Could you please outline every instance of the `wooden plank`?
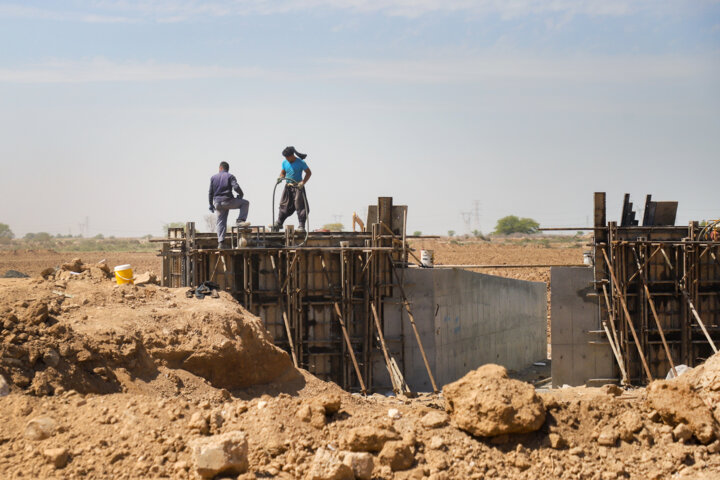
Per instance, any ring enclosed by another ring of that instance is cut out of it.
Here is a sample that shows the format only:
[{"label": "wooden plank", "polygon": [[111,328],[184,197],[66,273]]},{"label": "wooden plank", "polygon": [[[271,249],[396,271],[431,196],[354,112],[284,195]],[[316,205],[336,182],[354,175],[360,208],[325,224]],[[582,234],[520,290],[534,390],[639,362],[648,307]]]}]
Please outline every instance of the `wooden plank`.
[{"label": "wooden plank", "polygon": [[611,265],[605,249],[601,249],[607,266],[607,268],[612,280],[613,286],[617,292],[619,300],[626,318],[628,327],[629,327],[639,353],[643,367],[648,378],[650,381],[654,380],[648,366],[642,347],[636,332],[623,295],[619,288],[619,284],[617,282],[614,271]]},{"label": "wooden plank", "polygon": [[[338,320],[340,324],[343,335],[357,376],[360,384],[362,393],[366,395],[367,390],[355,356],[351,341],[349,337],[343,316],[340,310],[338,303],[335,300],[333,303]],[[322,269],[325,273],[328,281],[328,286],[331,291],[330,279],[324,259],[322,257],[321,262]]]},{"label": "wooden plank", "polygon": [[389,261],[390,267],[396,279],[398,288],[399,288],[402,296],[402,302],[403,306],[407,312],[415,337],[422,355],[423,361],[433,388],[434,394],[439,392],[426,355],[415,321],[414,317],[411,310],[400,279],[398,274],[392,262],[392,258],[390,256]]},{"label": "wooden plank", "polygon": [[371,303],[371,308],[375,324],[385,361],[394,391],[397,394],[402,392],[402,385],[397,383],[397,380],[394,374],[390,357],[385,341],[384,334],[379,319],[375,305]]},{"label": "wooden plank", "polygon": [[[289,321],[282,296],[283,296],[282,289],[278,287],[278,301],[282,312],[282,316],[289,344],[294,365],[297,369],[298,365],[299,367],[292,334]],[[273,271],[275,275],[277,285],[280,286],[280,281],[279,272],[274,258],[271,254],[270,259]]]},{"label": "wooden plank", "polygon": [[393,226],[392,225],[392,197],[378,197],[378,220],[383,223],[389,227]]},{"label": "wooden plank", "polygon": [[642,281],[647,300],[657,327],[660,334],[663,346],[674,376],[677,376],[677,372],[663,331],[655,306],[655,304],[650,293],[639,258],[636,250],[633,246],[632,250],[636,265],[640,274],[639,276]]},{"label": "wooden plank", "polygon": [[616,330],[614,318],[607,291],[605,284],[603,283],[602,287],[608,315],[612,329],[612,337],[608,331],[606,323],[603,320],[603,325],[610,342],[619,367],[621,371],[623,384],[629,384],[629,379],[625,367]]},{"label": "wooden plank", "polygon": [[678,281],[676,273],[664,249],[662,249],[661,252],[674,275],[677,287],[680,289],[688,305],[693,316],[699,325],[714,353],[719,352],[714,342],[710,336],[693,303],[685,287]]}]

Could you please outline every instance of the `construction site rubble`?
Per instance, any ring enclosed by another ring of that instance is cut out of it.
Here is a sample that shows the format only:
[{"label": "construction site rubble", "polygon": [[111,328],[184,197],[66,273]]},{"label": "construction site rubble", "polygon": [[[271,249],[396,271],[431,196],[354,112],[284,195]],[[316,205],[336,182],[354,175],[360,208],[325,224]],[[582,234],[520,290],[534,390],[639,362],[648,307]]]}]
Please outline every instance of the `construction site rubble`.
[{"label": "construction site rubble", "polygon": [[545,408],[542,401],[531,385],[509,378],[505,368],[499,365],[489,364],[470,372],[460,379],[444,387],[443,392],[446,402],[446,408],[454,423],[461,429],[473,435],[484,437],[491,437],[516,433],[528,433],[538,430],[545,421]]},{"label": "construction site rubble", "polygon": [[214,302],[185,298],[185,290],[152,285],[115,285],[106,269],[73,261],[47,275],[26,279],[0,280],[0,471],[3,478],[126,479],[144,478],[401,479],[503,478],[508,479],[616,479],[713,478],[720,470],[717,397],[720,392],[720,355],[672,380],[657,381],[646,388],[564,388],[537,393],[531,384],[509,378],[506,368],[488,364],[443,387],[442,395],[420,394],[415,397],[350,394],[293,366],[289,355],[275,346],[260,322],[223,291]]}]

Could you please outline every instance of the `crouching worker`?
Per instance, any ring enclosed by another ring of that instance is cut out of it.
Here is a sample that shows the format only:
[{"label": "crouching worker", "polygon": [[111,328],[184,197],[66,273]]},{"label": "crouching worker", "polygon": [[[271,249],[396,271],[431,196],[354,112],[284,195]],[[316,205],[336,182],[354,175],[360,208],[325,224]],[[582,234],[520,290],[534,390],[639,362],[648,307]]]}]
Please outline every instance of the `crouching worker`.
[{"label": "crouching worker", "polygon": [[[236,224],[241,227],[246,227],[251,224],[246,221],[249,209],[249,201],[243,199],[244,194],[237,181],[234,175],[229,173],[229,164],[226,162],[221,162],[219,166],[219,172],[211,177],[209,193],[210,212],[217,214],[216,226],[218,239],[218,249],[223,248],[223,242],[225,238],[227,226],[227,219],[230,209],[239,209],[239,213]],[[233,196],[233,191],[237,193],[237,197]]]},{"label": "crouching worker", "polygon": [[308,155],[298,152],[294,147],[290,146],[282,150],[282,154],[285,159],[282,164],[282,169],[276,183],[288,180],[283,191],[280,203],[278,218],[272,228],[273,231],[279,231],[285,220],[295,212],[297,212],[298,220],[298,226],[297,231],[304,232],[308,210],[308,205],[306,205],[306,196],[303,191],[305,185],[309,180],[312,173],[304,160]]}]

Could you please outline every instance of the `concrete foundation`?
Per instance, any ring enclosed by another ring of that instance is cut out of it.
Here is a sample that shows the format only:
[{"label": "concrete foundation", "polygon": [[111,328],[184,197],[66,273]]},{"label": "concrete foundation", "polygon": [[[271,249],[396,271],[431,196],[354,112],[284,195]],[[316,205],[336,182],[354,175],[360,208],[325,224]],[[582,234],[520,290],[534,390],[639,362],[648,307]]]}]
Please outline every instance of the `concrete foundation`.
[{"label": "concrete foundation", "polygon": [[[542,282],[530,282],[482,274],[463,269],[405,269],[405,290],[438,388],[461,377],[469,371],[487,363],[495,363],[518,370],[546,357],[547,344],[546,329],[546,284]],[[404,338],[404,342],[389,342],[389,347],[395,357],[402,363],[406,381],[413,391],[432,391],[431,384],[406,313],[399,304],[385,307],[385,334],[388,339]],[[390,389],[390,383],[382,357],[378,355],[373,359],[376,382],[384,381]]]},{"label": "concrete foundation", "polygon": [[583,385],[596,386],[607,383],[614,383],[616,375],[613,370],[612,352],[600,322],[598,300],[593,283],[594,273],[592,268],[580,267],[552,267],[551,272],[551,302],[552,308],[551,329],[552,361],[551,371],[553,387],[560,387],[565,384],[573,386]]}]

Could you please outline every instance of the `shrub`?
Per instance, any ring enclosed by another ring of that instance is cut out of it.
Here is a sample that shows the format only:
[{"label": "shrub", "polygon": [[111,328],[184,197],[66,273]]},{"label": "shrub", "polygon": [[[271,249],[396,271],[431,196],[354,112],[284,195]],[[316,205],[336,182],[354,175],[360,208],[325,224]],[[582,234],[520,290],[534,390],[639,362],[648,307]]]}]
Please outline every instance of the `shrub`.
[{"label": "shrub", "polygon": [[531,218],[520,218],[514,215],[509,215],[498,220],[495,230],[495,234],[502,234],[507,235],[515,233],[532,234],[537,232],[540,224]]}]

